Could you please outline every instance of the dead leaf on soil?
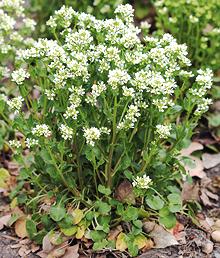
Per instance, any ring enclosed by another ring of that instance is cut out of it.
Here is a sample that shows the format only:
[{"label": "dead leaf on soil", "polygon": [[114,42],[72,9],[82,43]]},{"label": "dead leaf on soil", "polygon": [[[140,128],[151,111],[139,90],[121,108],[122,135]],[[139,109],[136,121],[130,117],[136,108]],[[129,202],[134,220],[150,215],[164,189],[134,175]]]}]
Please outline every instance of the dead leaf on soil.
[{"label": "dead leaf on soil", "polygon": [[220,165],[220,153],[216,154],[212,154],[204,153],[202,156],[203,163],[205,168],[208,169],[212,168],[218,165],[219,163]]},{"label": "dead leaf on soil", "polygon": [[15,222],[15,232],[18,237],[23,238],[27,237],[28,235],[26,229],[26,216],[24,216],[20,218]]},{"label": "dead leaf on soil", "polygon": [[184,230],[184,225],[179,222],[177,222],[175,226],[170,230],[169,230],[172,235],[174,235],[174,236],[178,242],[178,243],[182,244],[186,244],[186,232]]},{"label": "dead leaf on soil", "polygon": [[108,240],[110,241],[111,240],[115,240],[118,235],[123,231],[122,227],[120,225],[115,228],[111,229],[108,235]]},{"label": "dead leaf on soil", "polygon": [[194,163],[195,166],[193,168],[185,164],[181,161],[182,164],[190,176],[194,177],[195,176],[201,178],[205,177],[206,175],[204,171],[204,169],[203,162],[198,158],[191,155],[194,152],[198,150],[202,150],[203,149],[203,145],[197,142],[192,142],[189,147],[181,150],[181,153],[180,158],[183,157],[187,157],[191,159]]},{"label": "dead leaf on soil", "polygon": [[150,237],[153,238],[155,244],[154,248],[164,248],[170,246],[177,245],[179,244],[176,240],[175,236],[171,234],[171,233],[167,231],[161,226],[156,224],[154,227],[153,231],[150,232]]},{"label": "dead leaf on soil", "polygon": [[181,195],[182,201],[199,201],[199,192],[200,188],[198,183],[194,183],[190,184],[186,182],[185,181],[182,188],[182,192]]},{"label": "dead leaf on soil", "polygon": [[0,218],[0,230],[3,229],[4,226],[8,226],[8,223],[11,217],[11,214],[7,214],[9,215],[6,215]]},{"label": "dead leaf on soil", "polygon": [[189,147],[185,148],[181,150],[181,156],[188,156],[192,154],[194,152],[198,150],[202,150],[204,148],[203,145],[197,142],[192,142]]},{"label": "dead leaf on soil", "polygon": [[204,171],[204,167],[203,163],[199,158],[192,156],[187,156],[194,161],[195,165],[195,167],[194,168],[188,167],[190,166],[184,165],[184,166],[186,170],[192,178],[193,177],[197,177],[202,178],[206,177],[206,173]]},{"label": "dead leaf on soil", "polygon": [[218,195],[214,194],[207,189],[203,188],[200,192],[201,192],[200,197],[201,200],[204,205],[205,206],[214,207],[218,207],[218,204],[212,202],[210,199],[217,201],[218,201],[219,198]]},{"label": "dead leaf on soil", "polygon": [[197,216],[196,218],[200,225],[200,226],[205,232],[210,233],[211,233],[213,225],[214,225],[214,220],[212,218],[206,217],[202,216],[204,217]]},{"label": "dead leaf on soil", "polygon": [[124,180],[117,188],[115,192],[115,198],[119,201],[124,203],[135,204],[135,196],[134,196],[132,184],[127,180]]},{"label": "dead leaf on soil", "polygon": [[68,247],[66,250],[66,251],[63,257],[61,258],[78,258],[79,256],[79,252],[78,254],[79,248],[79,244],[76,244],[76,245]]},{"label": "dead leaf on soil", "polygon": [[42,246],[43,250],[45,253],[49,253],[53,248],[53,246],[50,241],[50,239],[48,235],[48,233],[45,237],[44,235]]}]

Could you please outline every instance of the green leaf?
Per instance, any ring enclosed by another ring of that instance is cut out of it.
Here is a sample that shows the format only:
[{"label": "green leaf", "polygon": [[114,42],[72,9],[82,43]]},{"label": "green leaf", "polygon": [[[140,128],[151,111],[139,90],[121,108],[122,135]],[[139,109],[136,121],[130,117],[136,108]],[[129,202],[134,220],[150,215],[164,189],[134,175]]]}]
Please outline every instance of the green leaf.
[{"label": "green leaf", "polygon": [[96,242],[93,244],[93,250],[101,250],[105,248],[108,244],[109,242],[105,239],[100,240],[102,241]]},{"label": "green leaf", "polygon": [[33,239],[37,233],[37,230],[35,222],[32,220],[28,219],[27,221],[26,219],[26,229],[31,240],[32,239]]},{"label": "green leaf", "polygon": [[77,230],[77,226],[73,226],[69,228],[62,228],[60,229],[62,233],[66,236],[74,236],[72,235],[76,234]]},{"label": "green leaf", "polygon": [[170,203],[169,206],[169,210],[173,213],[180,212],[182,208],[182,205],[180,204],[176,204]]},{"label": "green leaf", "polygon": [[133,221],[134,226],[136,226],[138,228],[142,228],[143,224],[141,220],[137,220]]},{"label": "green leaf", "polygon": [[107,234],[106,233],[102,231],[98,231],[92,230],[91,232],[90,230],[90,235],[91,239],[95,242],[99,242],[105,238]]},{"label": "green leaf", "polygon": [[146,198],[146,202],[147,204],[151,209],[158,210],[162,209],[164,205],[164,201],[158,196],[153,196],[150,198]]},{"label": "green leaf", "polygon": [[125,177],[129,180],[132,180],[133,179],[133,175],[129,170],[125,170],[124,173]]},{"label": "green leaf", "polygon": [[58,206],[51,206],[50,211],[50,216],[53,220],[57,222],[61,221],[64,217],[66,213],[66,212],[65,208]]},{"label": "green leaf", "polygon": [[97,201],[95,204],[95,205],[98,210],[98,212],[102,214],[103,215],[109,215],[107,214],[111,211],[111,207],[110,205],[106,203],[101,201]]},{"label": "green leaf", "polygon": [[215,127],[219,127],[220,125],[220,114],[212,114],[208,116],[208,121],[210,126]]},{"label": "green leaf", "polygon": [[174,214],[170,212],[168,207],[166,207],[162,208],[159,212],[159,220],[160,224],[164,225],[165,227],[169,229],[174,227],[176,224],[176,218]]},{"label": "green leaf", "polygon": [[129,207],[124,211],[122,215],[122,219],[125,221],[134,221],[138,219],[138,209],[134,207],[131,206]]},{"label": "green leaf", "polygon": [[177,221],[176,222],[176,218],[174,214],[172,213],[171,213],[166,217],[159,217],[159,220],[160,224],[164,225],[165,227],[169,229],[174,227],[175,226]]},{"label": "green leaf", "polygon": [[106,188],[105,186],[99,184],[98,187],[98,191],[103,194],[108,196],[109,194],[110,196],[111,192],[110,188]]},{"label": "green leaf", "polygon": [[169,202],[173,204],[182,204],[181,195],[177,193],[172,193],[170,194],[169,194],[167,198],[168,198]]}]

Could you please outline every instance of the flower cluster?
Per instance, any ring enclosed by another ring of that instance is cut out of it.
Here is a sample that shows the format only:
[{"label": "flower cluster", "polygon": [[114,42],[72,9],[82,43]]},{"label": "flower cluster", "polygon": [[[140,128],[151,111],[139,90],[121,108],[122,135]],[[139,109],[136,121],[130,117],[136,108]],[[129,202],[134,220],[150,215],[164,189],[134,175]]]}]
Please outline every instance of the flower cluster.
[{"label": "flower cluster", "polygon": [[11,73],[12,79],[12,81],[16,82],[16,84],[21,85],[27,77],[28,79],[30,75],[22,68],[21,68],[18,70],[13,71],[12,75]]},{"label": "flower cluster", "polygon": [[68,140],[68,139],[72,139],[73,135],[73,129],[63,124],[61,124],[59,128],[63,139]]},{"label": "flower cluster", "polygon": [[[15,53],[18,48],[22,48],[30,45],[34,41],[30,37],[32,32],[35,28],[35,21],[27,17],[26,17],[24,5],[25,1],[23,0],[2,0],[0,3],[0,54],[2,54],[0,65],[0,71],[4,67],[11,58],[14,58]],[[5,74],[0,72],[0,77],[7,77],[7,73]],[[7,53],[7,58],[6,56]],[[2,68],[1,67],[2,64]]]},{"label": "flower cluster", "polygon": [[43,124],[39,125],[35,125],[37,126],[32,129],[32,134],[38,136],[38,137],[43,136],[47,138],[51,136],[52,133],[51,132],[49,128],[46,124]]},{"label": "flower cluster", "polygon": [[35,146],[39,144],[39,141],[36,139],[30,138],[26,138],[25,143],[28,148],[34,147]]},{"label": "flower cluster", "polygon": [[143,177],[138,176],[134,179],[132,183],[133,187],[142,188],[140,189],[145,189],[145,190],[149,188],[152,182],[152,181],[149,176],[145,175],[141,176]]},{"label": "flower cluster", "polygon": [[7,103],[10,108],[11,109],[17,112],[15,113],[17,113],[21,110],[23,103],[24,100],[23,97],[19,96],[14,98],[13,98],[7,101]]},{"label": "flower cluster", "polygon": [[159,137],[159,138],[164,139],[168,138],[170,136],[170,132],[172,128],[171,129],[171,125],[160,125],[160,124],[156,126],[156,131]]}]

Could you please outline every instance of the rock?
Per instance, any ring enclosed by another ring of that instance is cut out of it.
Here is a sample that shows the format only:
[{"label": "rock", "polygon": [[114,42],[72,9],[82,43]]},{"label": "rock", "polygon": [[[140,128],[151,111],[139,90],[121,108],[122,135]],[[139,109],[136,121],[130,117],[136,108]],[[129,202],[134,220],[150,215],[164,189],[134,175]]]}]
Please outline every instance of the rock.
[{"label": "rock", "polygon": [[215,224],[214,222],[214,226],[216,229],[220,229],[220,219],[219,219],[217,220],[216,220]]},{"label": "rock", "polygon": [[212,232],[211,236],[213,240],[214,241],[218,243],[220,243],[220,230],[216,230]]},{"label": "rock", "polygon": [[203,244],[202,245],[202,251],[207,254],[211,254],[213,252],[213,248],[214,246],[213,242],[212,242],[208,240]]}]

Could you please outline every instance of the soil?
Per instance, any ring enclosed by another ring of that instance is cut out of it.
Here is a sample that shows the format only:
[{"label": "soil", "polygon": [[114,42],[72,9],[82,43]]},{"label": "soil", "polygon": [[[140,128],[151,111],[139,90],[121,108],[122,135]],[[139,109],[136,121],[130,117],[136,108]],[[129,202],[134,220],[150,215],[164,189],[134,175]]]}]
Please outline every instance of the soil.
[{"label": "soil", "polygon": [[[141,255],[137,258],[186,258],[220,258],[220,243],[215,243],[213,251],[211,254],[207,254],[202,251],[201,243],[203,243],[206,241],[210,241],[210,236],[190,223],[185,227],[186,237],[186,244],[175,246],[168,247],[163,249],[152,249]],[[19,243],[19,239],[15,235],[12,229],[3,228],[0,232],[0,258],[19,258],[18,249],[12,247]],[[206,171],[208,178],[209,176],[212,180],[216,180],[216,178],[220,178],[220,163],[218,166],[213,168]],[[217,207],[208,209],[204,209],[204,213],[211,217],[216,217],[220,218],[220,201]],[[97,258],[127,258],[127,255],[123,254],[116,253],[112,254],[105,254],[101,253],[103,254],[92,255],[92,257]],[[22,257],[29,258],[35,258],[40,256],[32,253],[28,255]],[[0,198],[0,205],[7,205],[7,200]],[[218,193],[218,194],[220,198],[220,193]],[[188,222],[186,220],[184,224]],[[91,257],[88,254],[87,257]]]}]

